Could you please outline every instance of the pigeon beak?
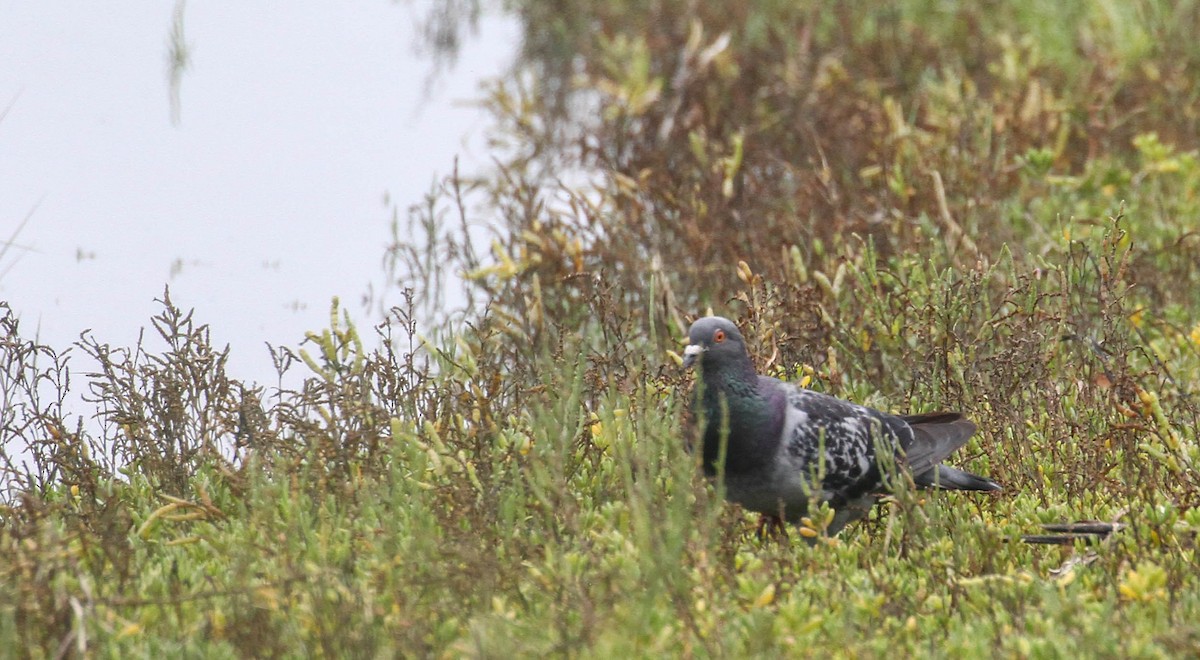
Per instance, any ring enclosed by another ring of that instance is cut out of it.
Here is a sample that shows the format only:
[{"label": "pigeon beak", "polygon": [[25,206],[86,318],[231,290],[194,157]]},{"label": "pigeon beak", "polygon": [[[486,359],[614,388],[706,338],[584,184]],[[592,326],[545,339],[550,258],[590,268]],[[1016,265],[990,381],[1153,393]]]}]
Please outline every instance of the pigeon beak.
[{"label": "pigeon beak", "polygon": [[695,344],[689,344],[684,351],[683,366],[685,369],[690,367],[695,363],[702,353],[706,350],[703,346]]}]

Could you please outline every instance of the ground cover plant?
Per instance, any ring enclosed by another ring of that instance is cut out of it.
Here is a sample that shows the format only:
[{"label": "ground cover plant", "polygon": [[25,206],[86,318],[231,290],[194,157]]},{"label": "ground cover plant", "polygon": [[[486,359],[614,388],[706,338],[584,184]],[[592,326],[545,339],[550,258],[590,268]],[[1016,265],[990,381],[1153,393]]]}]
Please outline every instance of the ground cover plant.
[{"label": "ground cover plant", "polygon": [[[972,3],[938,2],[528,2],[508,3],[526,27],[521,64],[486,92],[495,120],[496,169],[474,178],[454,173],[399,219],[384,265],[396,300],[376,326],[333,304],[329,326],[274,352],[279,368],[309,374],[296,390],[232,380],[205,327],[166,295],[142,345],[116,348],[90,336],[69,351],[31,341],[13,310],[3,309],[0,391],[6,486],[0,529],[0,647],[30,656],[636,656],[1193,656],[1200,650],[1200,438],[1200,158],[1199,6],[1192,2]],[[708,309],[739,320],[759,370],[886,411],[963,410],[981,429],[955,462],[1005,484],[999,495],[903,491],[832,541],[757,539],[754,517],[725,504],[686,451],[682,419],[691,379],[677,365],[688,321]],[[1096,545],[1041,546],[1019,542],[1043,523],[1113,521],[1125,526]],[[430,30],[450,47],[476,6],[452,2]],[[85,388],[100,430],[65,412],[67,389]],[[470,306],[446,309],[452,273],[462,274]],[[99,366],[85,374],[70,368],[86,355]]]}]

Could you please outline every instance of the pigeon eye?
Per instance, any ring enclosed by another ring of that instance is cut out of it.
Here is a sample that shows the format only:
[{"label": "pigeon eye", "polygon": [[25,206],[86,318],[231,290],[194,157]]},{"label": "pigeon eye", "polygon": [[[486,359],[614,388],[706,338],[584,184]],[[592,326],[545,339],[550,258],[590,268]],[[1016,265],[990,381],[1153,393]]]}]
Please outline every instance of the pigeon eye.
[{"label": "pigeon eye", "polygon": [[725,340],[726,336],[723,330],[717,329],[713,335],[713,339],[714,343],[720,343]]}]

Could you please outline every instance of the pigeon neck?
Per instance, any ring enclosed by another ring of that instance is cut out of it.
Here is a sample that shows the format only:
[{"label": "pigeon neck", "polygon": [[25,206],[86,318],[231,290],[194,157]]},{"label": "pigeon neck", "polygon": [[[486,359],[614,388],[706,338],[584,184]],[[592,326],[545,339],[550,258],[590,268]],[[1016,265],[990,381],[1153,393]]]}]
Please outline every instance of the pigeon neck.
[{"label": "pigeon neck", "polygon": [[703,448],[704,468],[710,474],[714,474],[720,462],[723,431],[727,431],[724,466],[726,473],[736,473],[752,470],[770,461],[777,445],[782,422],[778,415],[773,415],[771,402],[758,386],[758,377],[747,359],[744,370],[730,367],[704,371],[703,409],[707,417]]}]

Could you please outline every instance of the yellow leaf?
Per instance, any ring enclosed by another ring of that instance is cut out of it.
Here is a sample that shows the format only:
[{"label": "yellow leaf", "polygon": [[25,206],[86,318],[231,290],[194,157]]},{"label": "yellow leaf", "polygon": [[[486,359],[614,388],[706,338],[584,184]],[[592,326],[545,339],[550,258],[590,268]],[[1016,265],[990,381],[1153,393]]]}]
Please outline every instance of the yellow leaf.
[{"label": "yellow leaf", "polygon": [[776,592],[776,586],[772,583],[766,586],[755,600],[753,604],[753,608],[761,608],[771,604],[774,600]]},{"label": "yellow leaf", "polygon": [[142,628],[138,623],[130,623],[125,625],[118,634],[118,639],[133,635],[141,632]]},{"label": "yellow leaf", "polygon": [[750,283],[753,277],[753,272],[747,262],[743,260],[738,261],[737,274],[738,276],[743,282]]},{"label": "yellow leaf", "polygon": [[1118,588],[1123,598],[1134,601],[1149,602],[1165,597],[1167,576],[1165,569],[1151,562],[1142,562],[1134,569],[1128,571]]}]

